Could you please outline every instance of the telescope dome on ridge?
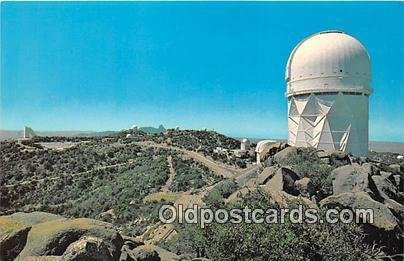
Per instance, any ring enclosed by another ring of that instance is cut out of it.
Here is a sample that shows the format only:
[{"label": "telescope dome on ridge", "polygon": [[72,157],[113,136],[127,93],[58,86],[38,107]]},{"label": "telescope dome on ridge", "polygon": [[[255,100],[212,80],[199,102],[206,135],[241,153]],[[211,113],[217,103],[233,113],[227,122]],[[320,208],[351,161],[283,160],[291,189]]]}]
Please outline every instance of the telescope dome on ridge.
[{"label": "telescope dome on ridge", "polygon": [[341,31],[333,30],[317,33],[308,37],[301,41],[293,50],[289,57],[286,68],[287,96],[304,93],[312,93],[328,91],[362,92],[367,94],[371,93],[370,83],[371,81],[371,66],[369,54],[364,46],[355,38]]},{"label": "telescope dome on ridge", "polygon": [[372,76],[370,58],[366,48],[355,38],[341,31],[331,30],[317,33],[306,38],[296,45],[289,57],[286,68],[286,94],[288,101],[288,144],[292,146],[305,147],[311,147],[324,150],[339,150],[357,155],[366,155],[368,151],[368,98],[372,91],[370,85]]}]

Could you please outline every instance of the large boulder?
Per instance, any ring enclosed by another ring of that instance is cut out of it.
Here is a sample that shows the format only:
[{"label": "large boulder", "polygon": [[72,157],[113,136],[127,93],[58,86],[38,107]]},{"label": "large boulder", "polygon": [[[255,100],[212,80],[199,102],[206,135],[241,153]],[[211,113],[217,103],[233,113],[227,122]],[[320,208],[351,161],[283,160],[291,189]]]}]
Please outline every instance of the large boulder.
[{"label": "large boulder", "polygon": [[27,242],[19,257],[21,259],[27,256],[33,256],[62,255],[70,244],[78,240],[84,236],[91,236],[96,237],[104,241],[108,248],[113,258],[112,260],[116,260],[119,258],[120,250],[123,244],[123,239],[115,230],[111,224],[91,219],[83,218],[65,220],[61,219],[45,222],[39,224],[33,225],[27,239]]},{"label": "large boulder", "polygon": [[296,188],[302,196],[307,197],[309,197],[314,194],[315,190],[310,178],[305,177],[303,178],[295,181],[295,186]]},{"label": "large boulder", "polygon": [[302,205],[308,208],[317,209],[318,209],[317,205],[313,202],[307,198],[300,195],[298,196],[294,196],[289,194],[284,191],[277,191],[275,192],[271,192],[270,195],[272,203],[274,203],[283,208],[291,208],[298,207],[298,205]]},{"label": "large boulder", "polygon": [[108,261],[113,259],[109,250],[105,243],[100,239],[96,237],[89,236],[85,236],[80,239],[70,244],[62,256],[60,260],[63,261],[80,261],[85,260]]},{"label": "large boulder", "polygon": [[179,256],[175,254],[160,247],[153,245],[142,245],[144,246],[140,246],[129,252],[129,255],[136,260],[154,261],[155,260],[167,261],[182,260],[190,260],[190,258],[187,258],[183,256]]},{"label": "large boulder", "polygon": [[282,167],[277,170],[275,175],[263,186],[263,189],[268,192],[271,193],[279,191],[284,191],[292,195],[298,195],[299,191],[295,188],[295,181],[299,179],[299,176],[294,172],[290,169],[285,167]]},{"label": "large boulder", "polygon": [[403,205],[399,203],[394,200],[390,199],[386,199],[384,202],[384,205],[388,207],[396,217],[398,217],[401,222],[404,220],[404,207]]},{"label": "large boulder", "polygon": [[404,175],[396,174],[397,175],[393,175],[394,183],[395,183],[397,187],[400,192],[404,192]]},{"label": "large boulder", "polygon": [[377,188],[380,194],[383,198],[384,200],[389,199],[393,199],[393,200],[401,202],[403,200],[402,199],[399,194],[397,188],[389,178],[391,176],[381,175],[375,175],[371,177]]},{"label": "large boulder", "polygon": [[23,224],[27,226],[31,226],[37,224],[49,221],[60,219],[65,219],[65,218],[59,215],[54,214],[45,212],[33,212],[27,213],[21,212],[16,212],[6,217],[8,217],[17,222],[21,224]]},{"label": "large boulder", "polygon": [[249,181],[256,180],[258,174],[258,170],[255,171],[249,171],[240,175],[239,176],[235,178],[235,182],[237,183],[239,187],[242,187],[247,185],[252,182]]},{"label": "large boulder", "polygon": [[265,146],[260,153],[261,161],[265,161],[269,156],[272,156],[288,147],[289,146],[285,143],[281,142],[278,142],[274,143],[270,143]]},{"label": "large boulder", "polygon": [[122,249],[121,247],[121,252],[120,256],[119,261],[135,261],[136,257],[133,255],[132,250],[129,246],[125,245],[123,245]]},{"label": "large boulder", "polygon": [[371,175],[380,175],[381,171],[379,167],[378,167],[373,163],[365,163],[361,164],[361,166],[363,170]]},{"label": "large boulder", "polygon": [[124,245],[125,245],[131,250],[139,246],[144,245],[144,242],[138,238],[122,235],[122,237],[124,241]]},{"label": "large boulder", "polygon": [[280,164],[282,164],[286,163],[289,158],[297,156],[298,152],[298,151],[297,147],[288,147],[280,151],[273,156],[274,161]]},{"label": "large boulder", "polygon": [[401,166],[398,164],[392,164],[388,166],[390,167],[389,168],[394,171],[394,172],[399,173],[403,171]]},{"label": "large boulder", "polygon": [[140,246],[129,252],[129,255],[135,260],[152,260],[150,261],[157,260],[166,261],[181,260],[190,260],[186,258],[184,259],[183,256],[179,256],[171,252],[166,250],[163,248],[153,245],[143,245],[145,246]]},{"label": "large boulder", "polygon": [[337,150],[325,151],[319,150],[321,151],[317,151],[317,156],[325,163],[330,164],[334,166],[341,166],[346,165],[351,163],[351,161],[349,157],[346,153]]},{"label": "large boulder", "polygon": [[259,174],[258,175],[257,180],[257,184],[259,185],[263,185],[267,183],[275,174],[277,170],[278,169],[274,166],[270,166],[272,167],[267,167]]},{"label": "large boulder", "polygon": [[328,208],[332,208],[339,207],[345,208],[353,210],[358,209],[371,209],[373,212],[373,223],[369,225],[374,227],[383,231],[392,231],[398,228],[398,223],[396,218],[389,209],[388,207],[381,203],[372,199],[367,193],[362,191],[358,192],[349,192],[341,193],[337,195],[333,195],[326,198],[320,201],[320,206],[324,206]]},{"label": "large boulder", "polygon": [[331,165],[336,166],[341,166],[345,165],[350,164],[350,159],[348,155],[344,152],[336,150],[337,151],[334,151],[330,152],[329,159]]},{"label": "large boulder", "polygon": [[146,245],[137,248],[133,250],[133,253],[137,261],[160,261],[161,259],[157,251],[152,247],[148,245],[146,247]]},{"label": "large boulder", "polygon": [[31,227],[20,223],[15,221],[9,217],[5,216],[0,217],[0,260],[13,260],[21,252],[25,245],[27,238],[28,233]]},{"label": "large boulder", "polygon": [[373,198],[377,200],[381,200],[381,197],[378,192],[375,184],[371,177],[371,169],[368,164],[363,164],[362,166],[356,163],[351,165],[347,165],[334,169],[331,173],[332,182],[333,186],[333,194],[338,195],[342,193],[351,192],[365,192],[369,194]]},{"label": "large boulder", "polygon": [[150,247],[153,249],[157,252],[162,261],[168,261],[181,260],[180,256],[177,255],[160,247],[154,245]]},{"label": "large boulder", "polygon": [[391,181],[396,182],[392,173],[391,172],[381,171],[380,171],[379,175],[380,175],[384,178],[390,179]]}]

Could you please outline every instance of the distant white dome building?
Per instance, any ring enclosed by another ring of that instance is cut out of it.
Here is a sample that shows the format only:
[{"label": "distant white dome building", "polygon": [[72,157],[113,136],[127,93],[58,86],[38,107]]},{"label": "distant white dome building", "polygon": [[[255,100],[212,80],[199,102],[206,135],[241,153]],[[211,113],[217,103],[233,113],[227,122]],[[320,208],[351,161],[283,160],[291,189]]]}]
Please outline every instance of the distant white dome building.
[{"label": "distant white dome building", "polygon": [[287,88],[286,95],[288,99],[288,145],[303,147],[312,147],[325,150],[339,150],[357,155],[366,155],[368,151],[368,98],[372,91],[370,86],[371,80],[371,65],[369,56],[364,46],[355,38],[341,31],[325,31],[313,35],[300,42],[291,53],[286,68],[286,78]]},{"label": "distant white dome building", "polygon": [[240,147],[240,150],[244,151],[249,150],[250,146],[250,141],[248,139],[244,138],[245,139],[242,139]]}]

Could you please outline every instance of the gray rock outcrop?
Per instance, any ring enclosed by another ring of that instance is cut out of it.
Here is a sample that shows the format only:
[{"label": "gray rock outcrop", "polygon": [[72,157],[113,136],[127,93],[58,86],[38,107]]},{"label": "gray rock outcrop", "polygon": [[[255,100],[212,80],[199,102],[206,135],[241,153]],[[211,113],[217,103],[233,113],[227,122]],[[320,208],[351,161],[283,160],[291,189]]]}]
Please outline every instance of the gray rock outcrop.
[{"label": "gray rock outcrop", "polygon": [[[337,195],[333,195],[326,198],[320,201],[320,206],[331,207],[331,208],[338,207],[346,208],[354,210],[357,209],[369,209],[373,211],[373,223],[369,225],[384,231],[391,231],[395,230],[398,226],[398,222],[396,218],[389,209],[388,207],[381,203],[372,199],[367,193],[361,191],[359,192],[349,192],[341,193]],[[368,223],[372,220],[367,220]]]}]

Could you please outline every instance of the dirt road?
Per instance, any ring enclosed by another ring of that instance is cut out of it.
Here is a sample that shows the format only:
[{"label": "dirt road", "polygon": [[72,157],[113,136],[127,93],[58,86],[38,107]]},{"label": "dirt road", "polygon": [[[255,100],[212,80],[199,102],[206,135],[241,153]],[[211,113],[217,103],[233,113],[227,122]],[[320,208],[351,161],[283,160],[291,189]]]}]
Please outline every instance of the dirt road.
[{"label": "dirt road", "polygon": [[160,148],[173,150],[181,152],[196,160],[200,162],[206,166],[211,170],[217,174],[222,176],[226,178],[234,178],[240,175],[242,175],[248,172],[256,171],[259,167],[255,165],[250,166],[245,169],[239,169],[216,162],[197,152],[188,150],[174,146],[165,144],[160,144],[149,141],[144,142],[138,142],[135,144],[142,146]]}]

